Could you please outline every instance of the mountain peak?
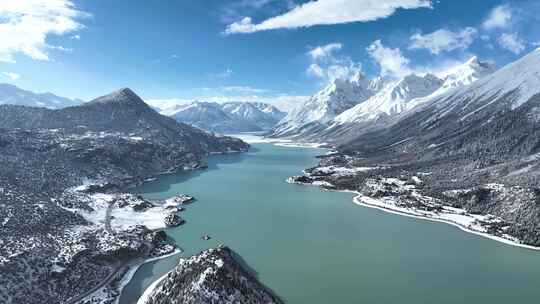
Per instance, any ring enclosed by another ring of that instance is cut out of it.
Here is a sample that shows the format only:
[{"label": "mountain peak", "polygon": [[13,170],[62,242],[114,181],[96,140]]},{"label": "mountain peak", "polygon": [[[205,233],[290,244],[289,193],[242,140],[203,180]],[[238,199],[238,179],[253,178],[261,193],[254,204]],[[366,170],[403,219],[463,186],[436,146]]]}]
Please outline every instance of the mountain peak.
[{"label": "mountain peak", "polygon": [[479,60],[477,56],[474,56],[470,58],[466,63],[466,64],[470,65],[474,65],[478,64]]},{"label": "mountain peak", "polygon": [[480,60],[477,56],[473,56],[468,60],[464,63],[453,67],[437,75],[445,81],[443,87],[445,89],[463,86],[471,84],[479,79],[484,77],[495,72],[496,68],[496,64],[491,61],[486,61]]},{"label": "mountain peak", "polygon": [[129,88],[126,87],[118,90],[106,95],[97,98],[87,103],[86,105],[99,104],[118,104],[135,105],[140,106],[142,105],[147,106],[145,102],[133,91]]},{"label": "mountain peak", "polygon": [[350,82],[358,84],[360,84],[364,82],[366,82],[366,78],[364,74],[362,72],[358,71],[350,78]]}]

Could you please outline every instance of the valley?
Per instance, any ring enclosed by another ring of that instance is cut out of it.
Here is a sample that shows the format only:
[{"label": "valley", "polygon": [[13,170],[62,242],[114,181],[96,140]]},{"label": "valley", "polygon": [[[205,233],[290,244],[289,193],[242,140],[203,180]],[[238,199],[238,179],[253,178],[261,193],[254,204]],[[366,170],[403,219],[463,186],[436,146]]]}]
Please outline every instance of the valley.
[{"label": "valley", "polygon": [[482,304],[535,303],[540,297],[540,50],[539,1],[529,0],[442,1],[428,0],[271,0],[143,1],[20,0],[0,2],[0,304],[262,304],[393,303]]},{"label": "valley", "polygon": [[[328,152],[323,149],[289,147],[261,142],[250,135],[252,150],[241,154],[216,156],[209,159],[208,170],[170,175],[135,188],[134,192],[148,199],[163,199],[181,191],[193,194],[198,199],[182,215],[186,222],[185,226],[169,229],[166,233],[185,251],[178,256],[142,265],[122,293],[121,304],[135,303],[139,296],[154,282],[176,266],[180,258],[187,259],[205,249],[223,244],[233,249],[245,262],[261,282],[287,303],[369,302],[375,301],[409,303],[417,303],[427,296],[436,298],[439,303],[455,303],[465,299],[480,302],[504,303],[515,297],[514,289],[521,289],[520,299],[535,301],[537,294],[539,252],[513,246],[468,233],[449,225],[416,219],[356,205],[353,200],[356,194],[322,190],[317,187],[309,187],[287,183],[287,178],[317,164],[316,156]],[[206,233],[213,238],[207,241],[200,238]],[[452,280],[453,288],[447,288],[448,280]]]}]

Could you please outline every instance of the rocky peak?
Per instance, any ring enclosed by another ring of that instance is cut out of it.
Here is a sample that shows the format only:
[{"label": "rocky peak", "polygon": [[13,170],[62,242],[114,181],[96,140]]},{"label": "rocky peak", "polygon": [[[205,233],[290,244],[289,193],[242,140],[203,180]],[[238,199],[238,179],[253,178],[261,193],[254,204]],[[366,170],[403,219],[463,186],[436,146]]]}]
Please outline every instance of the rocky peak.
[{"label": "rocky peak", "polygon": [[143,107],[149,107],[135,92],[128,88],[123,88],[106,95],[97,98],[85,104],[86,105],[94,105],[98,104],[102,105],[106,104],[115,105],[125,105]]},{"label": "rocky peak", "polygon": [[439,74],[439,77],[444,80],[443,88],[447,89],[449,88],[458,87],[471,84],[479,79],[491,74],[496,71],[496,63],[489,61],[484,61],[480,60],[476,55],[469,59],[469,60],[462,64],[451,68]]}]

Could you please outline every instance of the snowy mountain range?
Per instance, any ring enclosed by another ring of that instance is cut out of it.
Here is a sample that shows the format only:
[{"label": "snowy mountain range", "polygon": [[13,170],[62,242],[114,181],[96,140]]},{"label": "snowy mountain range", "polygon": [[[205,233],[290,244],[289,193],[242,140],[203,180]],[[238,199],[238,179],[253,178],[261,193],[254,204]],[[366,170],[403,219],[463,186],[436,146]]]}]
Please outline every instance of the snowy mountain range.
[{"label": "snowy mountain range", "polygon": [[386,79],[380,77],[368,81],[362,74],[358,73],[352,79],[337,79],[307,100],[290,111],[286,117],[282,119],[276,127],[272,131],[272,137],[286,137],[315,132],[329,123],[333,121],[335,117],[358,104],[368,99],[385,87]]},{"label": "snowy mountain range", "polygon": [[18,87],[10,84],[0,83],[0,104],[7,104],[37,107],[43,107],[51,109],[58,109],[82,104],[85,101],[78,99],[72,99],[58,96],[51,93],[36,93],[18,88]]},{"label": "snowy mountain range", "polygon": [[[482,221],[472,223],[482,225],[479,232],[520,244],[540,247],[540,193],[538,186],[540,179],[540,48],[494,72],[493,64],[482,62],[475,58],[456,68],[443,79],[437,82],[440,86],[420,86],[428,96],[407,100],[406,94],[386,95],[400,98],[389,98],[378,104],[373,101],[386,94],[386,89],[363,104],[377,106],[369,108],[359,105],[350,116],[350,123],[332,126],[332,134],[326,129],[306,140],[322,139],[333,145],[336,151],[331,155],[322,157],[318,168],[308,169],[304,175],[292,178],[292,182],[321,185],[333,189],[357,191],[367,198],[362,202],[384,208],[394,208],[428,218],[433,215],[425,215],[426,210],[434,210],[439,215],[447,208],[458,208],[460,214],[482,215],[495,220],[491,223]],[[376,121],[358,123],[358,117],[368,117],[382,113]],[[410,184],[419,189],[417,193],[401,186]],[[404,102],[405,107],[391,107]],[[395,83],[386,88],[397,88]],[[472,225],[466,224],[464,228],[469,229]],[[411,101],[416,105],[409,108]]]},{"label": "snowy mountain range", "polygon": [[[469,85],[495,71],[495,66],[492,62],[480,61],[476,56],[464,63],[451,68],[436,75],[428,74],[421,76],[411,74],[394,81],[390,81],[379,77],[369,81],[365,80],[344,82],[348,87],[356,85],[361,88],[367,88],[368,94],[335,94],[340,91],[335,82],[313,96],[309,101],[292,112],[273,129],[272,137],[291,137],[298,140],[317,141],[339,140],[391,124],[412,109],[457,88]],[[339,111],[327,111],[337,107]]]},{"label": "snowy mountain range", "polygon": [[286,114],[271,105],[263,103],[237,102],[230,102],[221,104],[212,102],[201,102],[195,101],[193,102],[185,103],[166,109],[160,111],[161,114],[172,117],[178,121],[198,127],[202,129],[214,132],[221,133],[253,132],[269,130],[277,124]]},{"label": "snowy mountain range", "polygon": [[[514,62],[465,86],[455,87],[435,96],[430,97],[407,113],[401,116],[397,122],[381,131],[376,141],[383,142],[380,134],[390,135],[393,143],[405,139],[411,144],[429,149],[445,149],[457,154],[457,150],[470,148],[466,144],[476,145],[476,150],[483,144],[491,149],[490,153],[497,151],[496,155],[502,155],[503,146],[510,150],[514,149],[513,157],[519,155],[521,150],[514,150],[519,146],[527,142],[529,146],[524,150],[535,149],[538,141],[537,132],[535,126],[540,120],[540,48]],[[368,136],[360,136],[355,140],[351,140],[350,144],[357,146],[364,144],[366,140],[373,140]]]}]

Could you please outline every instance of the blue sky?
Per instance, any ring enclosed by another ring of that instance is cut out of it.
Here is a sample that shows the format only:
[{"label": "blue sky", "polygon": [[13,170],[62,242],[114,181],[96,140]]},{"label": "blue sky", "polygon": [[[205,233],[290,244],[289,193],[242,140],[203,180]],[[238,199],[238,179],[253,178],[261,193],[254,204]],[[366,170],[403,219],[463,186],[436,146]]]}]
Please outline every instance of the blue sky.
[{"label": "blue sky", "polygon": [[439,0],[321,0],[317,1],[281,0],[135,0],[131,1],[115,0],[21,0],[0,2],[0,82],[8,82],[33,91],[49,91],[64,96],[90,99],[122,87],[130,87],[146,99],[180,100],[184,99],[227,100],[233,99],[273,101],[298,100],[313,93],[332,78],[348,76],[359,70],[370,78],[382,73],[389,77],[399,77],[409,73],[436,72],[476,55],[482,59],[495,60],[499,66],[512,61],[538,46],[540,39],[540,2],[535,0]]}]

